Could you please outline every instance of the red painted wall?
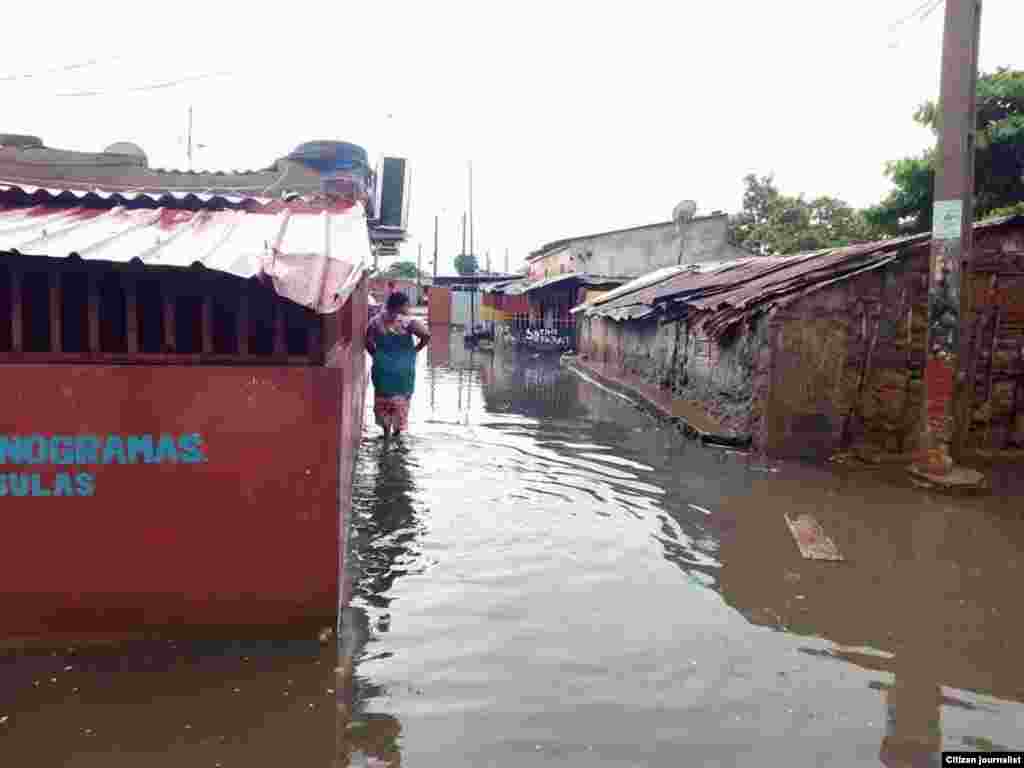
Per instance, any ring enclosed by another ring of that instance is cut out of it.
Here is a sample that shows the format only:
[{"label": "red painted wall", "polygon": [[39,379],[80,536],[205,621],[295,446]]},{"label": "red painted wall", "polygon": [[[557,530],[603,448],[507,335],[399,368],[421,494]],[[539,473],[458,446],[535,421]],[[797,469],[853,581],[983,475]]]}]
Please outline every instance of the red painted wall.
[{"label": "red painted wall", "polygon": [[104,466],[4,465],[0,472],[39,473],[46,481],[62,470],[95,474],[93,497],[3,497],[3,533],[0,544],[0,637],[108,634],[194,625],[277,625],[308,621],[311,626],[333,625],[339,598],[339,540],[351,500],[352,462],[361,431],[366,379],[362,342],[366,321],[365,280],[341,313],[328,320],[328,337],[334,337],[327,367],[3,365],[0,387],[6,406],[0,413],[0,435],[201,434],[207,461],[200,464],[113,464]]},{"label": "red painted wall", "polygon": [[447,288],[431,286],[429,290],[428,303],[428,321],[429,325],[451,325],[451,291]]}]

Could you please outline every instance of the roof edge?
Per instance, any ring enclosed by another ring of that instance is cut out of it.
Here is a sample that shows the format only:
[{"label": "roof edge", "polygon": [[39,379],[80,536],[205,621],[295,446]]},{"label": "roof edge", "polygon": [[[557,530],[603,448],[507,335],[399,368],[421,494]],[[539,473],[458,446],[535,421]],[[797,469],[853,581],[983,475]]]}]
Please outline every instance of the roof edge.
[{"label": "roof edge", "polygon": [[[665,221],[613,230],[580,236],[571,237],[549,242],[527,257],[526,261],[530,263],[548,254],[552,251],[578,241],[642,230],[675,225],[674,221]],[[706,221],[715,219],[728,218],[728,213],[713,213],[705,216],[695,217],[689,221]]]}]

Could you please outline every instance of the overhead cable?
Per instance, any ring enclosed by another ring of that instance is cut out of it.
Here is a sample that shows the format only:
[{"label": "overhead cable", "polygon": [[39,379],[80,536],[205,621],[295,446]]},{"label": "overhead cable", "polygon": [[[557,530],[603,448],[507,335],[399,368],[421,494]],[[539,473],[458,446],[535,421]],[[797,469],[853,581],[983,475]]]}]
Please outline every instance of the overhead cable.
[{"label": "overhead cable", "polygon": [[120,60],[123,57],[117,56],[107,59],[92,59],[65,65],[55,68],[32,73],[11,74],[0,76],[0,82],[13,82],[21,80],[27,80],[47,76],[45,75],[55,74],[82,69],[99,64],[116,61]]},{"label": "overhead cable", "polygon": [[170,81],[158,82],[124,89],[101,91],[79,91],[56,94],[57,97],[90,97],[143,92],[174,87],[186,83],[219,77],[233,76],[237,73],[231,72],[220,72],[193,76]]}]

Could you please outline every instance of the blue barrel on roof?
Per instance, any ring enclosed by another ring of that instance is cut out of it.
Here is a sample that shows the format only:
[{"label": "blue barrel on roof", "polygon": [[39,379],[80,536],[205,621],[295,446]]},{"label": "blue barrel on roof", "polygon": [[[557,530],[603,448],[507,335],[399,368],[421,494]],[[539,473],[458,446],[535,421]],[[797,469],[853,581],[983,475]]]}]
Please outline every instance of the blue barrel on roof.
[{"label": "blue barrel on roof", "polygon": [[314,141],[301,144],[286,157],[290,160],[303,165],[325,175],[330,175],[337,172],[365,172],[369,170],[368,154],[364,148],[347,142],[329,141]]}]

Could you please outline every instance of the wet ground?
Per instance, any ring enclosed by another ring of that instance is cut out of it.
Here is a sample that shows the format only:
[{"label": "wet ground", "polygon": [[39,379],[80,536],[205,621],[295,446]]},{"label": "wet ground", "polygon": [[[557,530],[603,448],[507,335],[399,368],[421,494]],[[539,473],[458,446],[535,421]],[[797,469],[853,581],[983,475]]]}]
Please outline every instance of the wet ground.
[{"label": "wet ground", "polygon": [[[409,436],[387,446],[370,423],[359,461],[349,562],[351,602],[344,615],[340,649],[311,640],[119,646],[106,651],[0,654],[0,765],[53,766],[526,766],[937,765],[938,750],[1024,747],[1024,673],[1020,592],[1024,568],[1024,488],[1013,471],[997,471],[989,497],[952,499],[915,490],[903,475],[846,467],[821,469],[762,462],[740,454],[701,448],[659,428],[622,398],[541,359],[465,351],[459,339],[435,338],[422,358]],[[847,559],[841,563],[802,560],[782,515],[813,513]]]}]

